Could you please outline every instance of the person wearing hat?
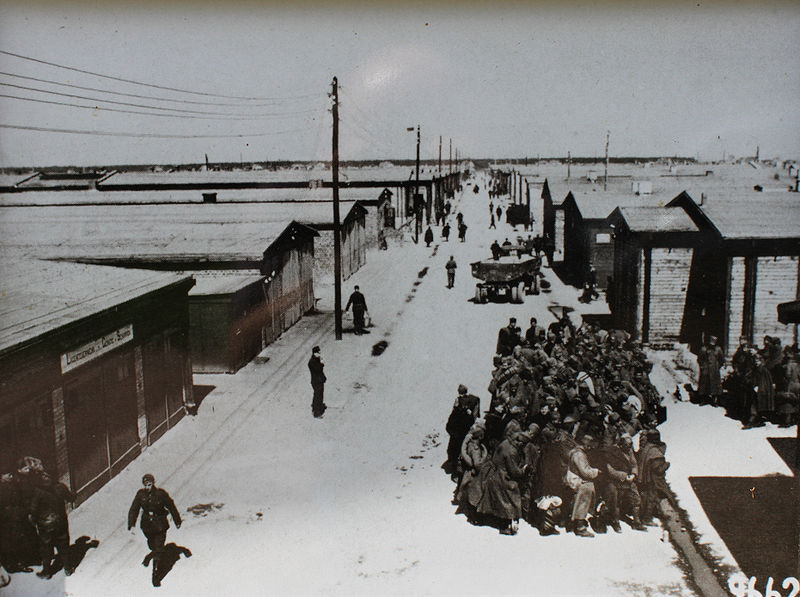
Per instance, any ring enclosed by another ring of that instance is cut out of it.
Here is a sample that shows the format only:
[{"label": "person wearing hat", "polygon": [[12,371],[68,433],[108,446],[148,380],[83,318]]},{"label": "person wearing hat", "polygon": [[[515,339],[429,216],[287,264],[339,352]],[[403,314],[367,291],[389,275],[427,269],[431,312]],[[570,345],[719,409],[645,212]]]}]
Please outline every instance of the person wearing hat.
[{"label": "person wearing hat", "polygon": [[468,393],[468,388],[461,383],[458,387],[458,394],[446,424],[446,430],[450,437],[447,449],[447,460],[443,468],[449,472],[456,482],[459,478],[459,459],[462,445],[466,436],[480,413],[480,398]]},{"label": "person wearing hat", "polygon": [[717,338],[711,334],[704,345],[698,353],[697,359],[699,370],[698,386],[697,393],[702,403],[710,402],[715,406],[722,392],[721,383],[720,369],[724,363],[724,354],[721,348],[717,344]]},{"label": "person wearing hat", "polygon": [[314,418],[322,418],[326,408],[324,401],[324,385],[327,379],[324,370],[324,364],[321,358],[321,351],[319,346],[312,347],[312,354],[308,362],[308,366],[311,377],[311,384],[313,389],[312,410]]},{"label": "person wearing hat", "polygon": [[360,291],[358,285],[354,285],[354,290],[351,294],[344,310],[347,311],[352,307],[354,326],[354,334],[359,335],[365,333],[365,315],[368,311],[364,295]]},{"label": "person wearing hat", "polygon": [[173,500],[165,490],[155,486],[153,474],[145,474],[142,478],[143,488],[139,489],[136,494],[128,513],[128,531],[132,530],[141,511],[142,513],[140,527],[147,540],[151,552],[143,564],[146,565],[148,559],[152,558],[152,580],[153,586],[160,586],[159,566],[165,547],[166,536],[169,525],[167,514],[171,515],[176,528],[180,528],[182,523],[180,515]]},{"label": "person wearing hat", "polygon": [[514,347],[521,343],[520,332],[521,334],[521,329],[516,324],[516,318],[511,317],[507,326],[500,329],[498,334],[498,338],[496,348],[496,353],[504,357],[512,355]]},{"label": "person wearing hat", "polygon": [[575,493],[571,517],[572,529],[576,536],[593,538],[594,534],[588,525],[588,514],[594,504],[596,493],[594,481],[598,476],[599,470],[591,466],[587,452],[595,446],[594,437],[586,433],[581,439],[581,443],[570,451],[567,470],[564,480],[565,484]]}]

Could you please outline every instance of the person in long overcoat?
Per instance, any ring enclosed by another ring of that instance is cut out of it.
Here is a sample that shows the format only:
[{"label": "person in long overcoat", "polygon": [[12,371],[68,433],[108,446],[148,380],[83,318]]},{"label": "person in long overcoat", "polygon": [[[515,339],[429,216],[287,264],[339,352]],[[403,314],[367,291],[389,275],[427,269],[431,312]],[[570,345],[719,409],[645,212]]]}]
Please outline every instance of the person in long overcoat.
[{"label": "person in long overcoat", "polygon": [[573,530],[576,535],[584,537],[591,537],[595,535],[588,526],[588,514],[594,504],[596,493],[594,482],[600,471],[591,466],[586,452],[593,446],[594,438],[587,434],[582,437],[581,444],[572,449],[570,453],[565,483],[575,494],[573,504],[571,520],[573,525]]},{"label": "person in long overcoat", "polygon": [[449,223],[445,222],[442,228],[442,237],[446,243],[449,239],[449,236],[451,228]]},{"label": "person in long overcoat", "polygon": [[513,353],[514,347],[521,343],[521,336],[520,338],[521,329],[516,324],[516,318],[511,317],[508,325],[500,329],[498,333],[498,337],[496,347],[496,353],[504,357],[509,356]]},{"label": "person in long overcoat", "polygon": [[477,419],[472,426],[462,444],[460,456],[463,469],[463,475],[455,496],[455,501],[467,515],[468,520],[475,521],[475,509],[480,500],[482,493],[482,489],[479,479],[480,470],[488,458],[488,450],[484,442],[485,422],[481,419]]},{"label": "person in long overcoat", "polygon": [[720,369],[724,363],[724,354],[721,348],[717,345],[715,336],[709,336],[707,342],[700,350],[697,358],[699,369],[698,387],[697,392],[702,401],[710,401],[715,405],[722,391],[721,384]]},{"label": "person in long overcoat", "polygon": [[321,418],[326,410],[326,406],[324,402],[324,385],[327,379],[324,370],[324,364],[321,358],[321,350],[319,346],[312,347],[312,354],[308,362],[313,392],[312,405],[312,413],[315,418]]},{"label": "person in long overcoat", "polygon": [[433,242],[434,238],[433,232],[430,226],[429,225],[425,232],[424,237],[424,243],[425,241],[427,247],[430,247],[430,244]]},{"label": "person in long overcoat", "polygon": [[505,438],[496,448],[493,454],[481,470],[480,479],[483,491],[477,507],[478,513],[498,519],[501,534],[512,535],[516,533],[514,522],[520,518],[522,511],[520,481],[524,480],[525,468],[522,450],[527,438],[520,432],[515,430],[519,427],[509,425],[506,429]]},{"label": "person in long overcoat", "polygon": [[165,547],[166,536],[169,525],[167,514],[171,516],[176,528],[181,528],[182,521],[178,510],[173,500],[165,490],[154,485],[154,476],[146,473],[142,478],[143,487],[137,491],[128,513],[128,531],[133,528],[141,511],[141,518],[140,527],[147,540],[152,555],[152,581],[154,586],[160,586],[159,564]]},{"label": "person in long overcoat", "polygon": [[637,462],[639,473],[638,484],[641,500],[641,522],[648,526],[654,526],[653,517],[658,515],[659,504],[661,499],[670,497],[670,490],[665,478],[666,472],[670,465],[666,458],[666,444],[661,441],[659,430],[649,430],[644,437],[644,442],[640,447],[637,457]]},{"label": "person in long overcoat", "polygon": [[449,471],[456,481],[459,476],[459,458],[463,441],[480,413],[480,398],[468,393],[468,388],[461,383],[458,387],[458,395],[454,403],[446,425],[446,430],[450,437],[447,449],[448,458],[444,468]]},{"label": "person in long overcoat", "polygon": [[608,507],[609,523],[613,530],[618,533],[622,531],[619,522],[621,506],[623,512],[631,517],[631,526],[637,530],[644,530],[640,517],[641,498],[634,482],[638,474],[638,465],[635,453],[632,448],[632,437],[624,432],[615,445],[610,435],[605,438],[606,442],[600,451],[605,470],[603,485],[600,489],[600,493],[605,499]]},{"label": "person in long overcoat", "polygon": [[74,571],[69,552],[70,539],[66,503],[74,503],[75,495],[63,484],[56,481],[45,473],[38,476],[34,484],[33,497],[31,505],[31,516],[37,531],[39,539],[39,549],[42,565],[42,569],[37,575],[43,578],[51,578],[55,572],[53,561],[56,550],[67,577]]}]

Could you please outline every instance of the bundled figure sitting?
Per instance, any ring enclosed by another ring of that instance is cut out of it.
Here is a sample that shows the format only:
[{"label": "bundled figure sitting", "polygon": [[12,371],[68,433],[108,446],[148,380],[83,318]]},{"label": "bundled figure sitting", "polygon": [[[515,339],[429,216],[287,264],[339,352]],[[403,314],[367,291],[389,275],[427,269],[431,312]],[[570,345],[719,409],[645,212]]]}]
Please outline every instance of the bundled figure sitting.
[{"label": "bundled figure sitting", "polygon": [[488,390],[490,394],[489,409],[479,418],[479,400],[462,386],[447,425],[449,436],[448,465],[456,486],[453,502],[472,524],[493,526],[506,536],[517,533],[520,518],[537,528],[542,536],[559,534],[561,527],[582,537],[591,537],[597,532],[622,532],[621,521],[641,532],[659,516],[661,499],[672,499],[665,477],[668,466],[665,446],[656,427],[665,418],[660,395],[648,378],[651,366],[640,347],[623,331],[603,331],[585,323],[577,330],[566,314],[544,331],[533,318],[524,336],[513,319],[499,331],[494,367]]}]

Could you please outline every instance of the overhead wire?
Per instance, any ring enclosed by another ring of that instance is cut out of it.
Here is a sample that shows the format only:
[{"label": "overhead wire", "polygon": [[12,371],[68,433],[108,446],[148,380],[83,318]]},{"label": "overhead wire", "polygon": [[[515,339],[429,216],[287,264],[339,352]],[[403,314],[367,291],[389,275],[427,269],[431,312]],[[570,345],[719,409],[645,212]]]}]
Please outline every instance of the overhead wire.
[{"label": "overhead wire", "polygon": [[[275,105],[280,102],[295,102],[300,100],[296,98],[277,98],[260,103],[247,103],[249,104],[223,102],[203,101],[184,99],[180,99],[157,96],[129,93],[67,83],[35,77],[0,71],[0,75],[54,85],[87,91],[93,91],[112,95],[157,101],[195,105],[203,105],[219,107],[266,107]],[[324,95],[322,94],[310,95],[307,98],[319,99]]]},{"label": "overhead wire", "polygon": [[180,113],[187,113],[201,115],[209,115],[251,117],[254,119],[258,119],[262,117],[273,117],[299,115],[313,112],[317,110],[307,110],[283,113],[253,114],[218,112],[195,110],[189,110],[177,108],[171,108],[111,100],[88,96],[84,96],[53,91],[1,82],[0,85],[7,87],[62,97],[66,97],[85,100],[118,105],[143,108]]},{"label": "overhead wire", "polygon": [[[32,98],[0,93],[0,98],[4,98],[45,104],[100,111],[132,114],[159,117],[186,119],[213,120],[224,121],[247,121],[268,120],[278,118],[283,118],[284,116],[271,117],[267,116],[245,117],[233,116],[229,117],[192,115],[182,114],[169,114],[120,109],[97,106],[89,106],[65,102],[61,102]],[[312,113],[316,110],[311,110],[303,113]]]},{"label": "overhead wire", "polygon": [[246,101],[259,101],[300,99],[308,97],[320,97],[320,93],[303,94],[278,98],[273,97],[241,96],[203,92],[172,87],[149,83],[90,71],[39,59],[15,53],[4,50],[0,50],[0,54],[5,55],[32,62],[102,78],[147,87],[187,94],[208,97],[215,97],[227,99],[236,99]]},{"label": "overhead wire", "polygon": [[64,129],[60,128],[19,125],[0,123],[0,128],[7,129],[35,131],[38,132],[49,132],[95,136],[127,137],[188,139],[229,138],[269,137],[269,136],[293,133],[304,132],[312,129],[309,127],[263,133],[231,134],[213,135],[215,134],[192,135],[152,133],[111,131],[97,131],[74,129]]}]

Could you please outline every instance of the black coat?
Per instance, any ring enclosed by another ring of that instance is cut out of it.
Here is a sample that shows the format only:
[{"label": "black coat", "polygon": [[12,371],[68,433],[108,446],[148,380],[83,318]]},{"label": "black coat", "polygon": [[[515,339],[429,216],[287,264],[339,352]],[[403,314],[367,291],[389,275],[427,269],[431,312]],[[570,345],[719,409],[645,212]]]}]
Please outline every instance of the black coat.
[{"label": "black coat", "polygon": [[311,374],[311,381],[312,385],[319,385],[324,384],[327,378],[324,373],[324,365],[319,356],[312,355],[308,362],[308,367]]},{"label": "black coat", "polygon": [[138,490],[128,513],[128,529],[135,525],[140,509],[142,513],[140,527],[145,534],[164,532],[169,528],[167,513],[171,515],[176,527],[181,525],[181,517],[172,499],[166,491],[160,488],[154,487],[149,491],[143,488]]},{"label": "black coat", "polygon": [[346,306],[344,311],[346,311],[352,306],[354,315],[356,312],[362,313],[366,311],[367,307],[364,295],[359,291],[354,291],[350,296]]}]

